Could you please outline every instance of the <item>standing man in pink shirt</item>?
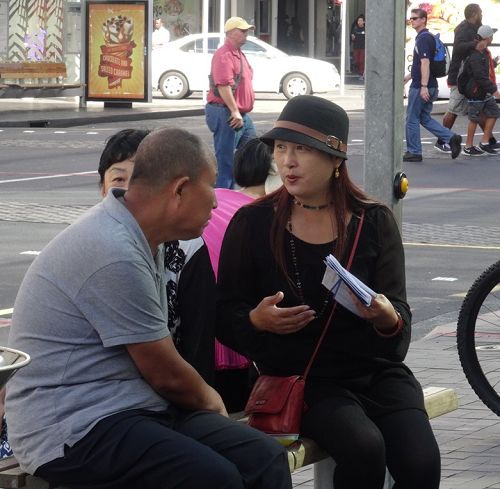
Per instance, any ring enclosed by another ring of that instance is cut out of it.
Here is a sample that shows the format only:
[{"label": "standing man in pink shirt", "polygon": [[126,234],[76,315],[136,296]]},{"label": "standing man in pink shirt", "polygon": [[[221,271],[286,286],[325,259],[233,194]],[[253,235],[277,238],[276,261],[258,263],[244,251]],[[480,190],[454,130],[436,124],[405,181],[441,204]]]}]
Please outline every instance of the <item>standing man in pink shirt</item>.
[{"label": "standing man in pink shirt", "polygon": [[210,85],[205,112],[207,125],[213,134],[215,155],[217,159],[218,171],[216,183],[217,188],[232,188],[234,184],[233,173],[233,159],[235,149],[243,145],[249,140],[256,137],[255,127],[248,113],[252,111],[255,97],[252,84],[253,71],[241,49],[246,42],[249,29],[256,28],[240,17],[231,17],[226,22],[224,28],[226,35],[225,43],[214,53],[211,64]]}]

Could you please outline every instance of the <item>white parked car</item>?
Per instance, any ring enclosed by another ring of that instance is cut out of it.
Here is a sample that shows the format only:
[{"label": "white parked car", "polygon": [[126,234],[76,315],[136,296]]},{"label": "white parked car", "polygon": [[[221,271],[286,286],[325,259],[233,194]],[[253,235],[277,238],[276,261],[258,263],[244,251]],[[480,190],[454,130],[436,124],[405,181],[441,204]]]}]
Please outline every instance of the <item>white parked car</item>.
[{"label": "white parked car", "polygon": [[[257,38],[249,36],[242,49],[253,69],[253,87],[255,92],[267,92],[282,93],[288,98],[300,95],[325,92],[337,89],[340,85],[340,76],[335,66],[328,62],[300,56],[290,56],[276,48]],[[212,55],[224,39],[217,33],[209,33],[208,38],[208,54],[203,54],[203,34],[192,34],[168,43],[166,47],[152,51],[152,83],[154,88],[158,88],[166,99],[180,99],[188,96],[194,91],[208,90],[208,79]]]}]

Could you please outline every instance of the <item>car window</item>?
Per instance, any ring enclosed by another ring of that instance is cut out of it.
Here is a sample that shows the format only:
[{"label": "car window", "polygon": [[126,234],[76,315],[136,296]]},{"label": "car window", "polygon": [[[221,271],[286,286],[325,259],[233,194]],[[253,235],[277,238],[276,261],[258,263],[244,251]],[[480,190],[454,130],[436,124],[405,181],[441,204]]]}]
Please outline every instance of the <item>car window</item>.
[{"label": "car window", "polygon": [[[208,53],[209,53],[213,54],[216,50],[218,48],[219,40],[218,38],[208,38]],[[197,39],[194,44],[193,51],[199,53],[203,52],[203,39]]]},{"label": "car window", "polygon": [[194,41],[183,45],[180,49],[185,52],[193,52],[195,49],[195,43]]},{"label": "car window", "polygon": [[264,48],[257,44],[251,41],[248,41],[243,45],[242,50],[245,54],[263,54],[266,52]]}]

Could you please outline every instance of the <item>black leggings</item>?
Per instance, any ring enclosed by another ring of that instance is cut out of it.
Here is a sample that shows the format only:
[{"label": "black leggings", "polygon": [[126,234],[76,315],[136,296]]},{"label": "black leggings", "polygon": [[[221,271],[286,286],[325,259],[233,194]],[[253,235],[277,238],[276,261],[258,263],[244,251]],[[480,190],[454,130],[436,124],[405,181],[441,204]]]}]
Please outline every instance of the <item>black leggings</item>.
[{"label": "black leggings", "polygon": [[407,409],[391,413],[372,419],[368,417],[360,404],[353,399],[341,397],[333,397],[322,400],[309,409],[303,418],[302,429],[303,435],[316,441],[336,462],[333,480],[335,489],[361,488],[366,489],[383,489],[386,465],[395,481],[394,489],[438,489],[440,481],[440,453],[426,413],[418,409]]}]

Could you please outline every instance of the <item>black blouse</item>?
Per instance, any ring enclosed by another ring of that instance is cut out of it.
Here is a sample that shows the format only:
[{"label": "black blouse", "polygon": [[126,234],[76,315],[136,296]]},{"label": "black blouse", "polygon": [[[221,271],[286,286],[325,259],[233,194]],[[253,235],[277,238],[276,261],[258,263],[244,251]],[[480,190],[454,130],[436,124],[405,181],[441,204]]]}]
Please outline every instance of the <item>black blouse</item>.
[{"label": "black blouse", "polygon": [[[218,280],[217,336],[223,343],[254,360],[263,373],[278,375],[302,374],[313,351],[333,303],[331,299],[324,313],[297,333],[282,335],[257,331],[250,322],[249,313],[264,297],[273,295],[280,290],[284,292],[284,300],[278,306],[286,307],[302,304],[296,290],[278,268],[270,246],[270,229],[274,212],[271,201],[244,206],[235,215],[226,232],[221,251]],[[351,272],[376,292],[384,294],[402,316],[405,325],[400,333],[390,338],[379,335],[369,323],[338,305],[328,332],[313,365],[309,378],[342,379],[364,376],[385,367],[404,367],[402,362],[409,347],[411,315],[406,299],[404,252],[398,227],[390,210],[380,205],[369,205],[366,209],[365,218]],[[321,283],[325,269],[324,258],[332,252],[334,243],[311,244],[294,237],[297,263],[305,302],[319,313],[328,294]],[[286,232],[284,244],[288,274],[294,281],[294,269],[291,256],[290,235]],[[352,243],[359,221],[359,217],[353,217],[348,227],[348,252]]]}]

